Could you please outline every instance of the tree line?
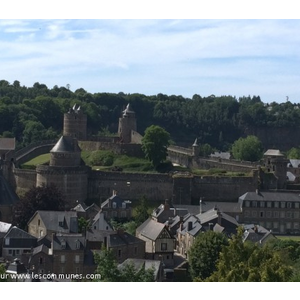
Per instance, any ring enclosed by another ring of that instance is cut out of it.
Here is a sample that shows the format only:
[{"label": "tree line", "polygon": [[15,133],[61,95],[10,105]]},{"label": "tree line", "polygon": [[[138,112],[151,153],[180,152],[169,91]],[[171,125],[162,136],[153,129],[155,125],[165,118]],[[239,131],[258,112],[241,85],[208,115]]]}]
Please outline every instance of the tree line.
[{"label": "tree line", "polygon": [[0,133],[2,137],[16,137],[19,148],[39,140],[56,138],[62,133],[63,121],[63,115],[75,104],[79,104],[87,115],[88,121],[88,134],[95,135],[117,132],[118,119],[126,105],[130,103],[137,116],[138,131],[142,134],[150,126],[154,124],[162,127],[169,133],[175,143],[189,145],[197,138],[200,144],[208,144],[221,151],[227,151],[236,140],[243,136],[246,130],[250,128],[273,127],[287,127],[291,128],[300,127],[300,113],[299,106],[290,102],[264,104],[258,96],[245,96],[237,98],[233,96],[218,96],[212,95],[205,97],[196,94],[191,98],[186,98],[179,95],[166,95],[161,93],[154,95],[115,93],[90,93],[82,88],[71,91],[70,86],[49,88],[45,85],[37,82],[31,87],[22,86],[16,79],[12,84],[5,80],[0,80]]}]

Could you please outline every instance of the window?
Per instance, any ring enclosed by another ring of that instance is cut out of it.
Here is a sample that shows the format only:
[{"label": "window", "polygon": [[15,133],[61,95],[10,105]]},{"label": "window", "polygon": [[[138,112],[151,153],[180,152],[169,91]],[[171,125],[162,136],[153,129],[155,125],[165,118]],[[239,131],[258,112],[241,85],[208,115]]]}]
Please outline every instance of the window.
[{"label": "window", "polygon": [[245,207],[250,207],[250,201],[246,200],[248,201],[245,201]]},{"label": "window", "polygon": [[6,246],[10,244],[10,238],[8,237],[9,238],[5,238],[5,244]]},{"label": "window", "polygon": [[43,257],[39,257],[39,264],[43,264]]},{"label": "window", "polygon": [[257,217],[257,212],[256,211],[252,211],[252,217]]},{"label": "window", "polygon": [[167,249],[167,243],[161,243],[161,249],[162,251],[166,251]]},{"label": "window", "polygon": [[286,225],[286,229],[291,229],[291,222],[287,222]]},{"label": "window", "polygon": [[273,217],[272,216],[272,212],[271,211],[267,211],[266,213],[266,217],[269,218]]},{"label": "window", "polygon": [[260,213],[260,217],[264,217],[264,212],[262,210]]},{"label": "window", "polygon": [[279,216],[279,212],[278,211],[274,211],[273,215],[274,213],[274,218],[278,218]]},{"label": "window", "polygon": [[285,218],[285,212],[280,212],[280,218]]},{"label": "window", "polygon": [[294,229],[299,229],[299,223],[298,222],[294,222]]},{"label": "window", "polygon": [[285,208],[286,206],[286,202],[282,201],[281,204],[281,208]]},{"label": "window", "polygon": [[65,263],[66,262],[66,258],[65,255],[61,255],[61,263]]},{"label": "window", "polygon": [[263,201],[258,202],[260,203],[260,207],[262,208],[265,207],[265,202]]},{"label": "window", "polygon": [[286,212],[286,216],[287,218],[291,218],[292,217],[292,213],[290,212]]},{"label": "window", "polygon": [[299,202],[295,202],[294,206],[295,204],[295,208],[299,209]]},{"label": "window", "polygon": [[126,218],[126,211],[122,211],[121,214],[121,218]]},{"label": "window", "polygon": [[61,248],[64,249],[66,248],[66,241],[63,239],[61,242]]},{"label": "window", "polygon": [[292,208],[292,203],[291,202],[287,202],[287,208]]},{"label": "window", "polygon": [[137,247],[135,247],[134,249],[134,253],[136,256],[137,252]]},{"label": "window", "polygon": [[11,249],[7,252],[10,254],[12,254],[12,250]]},{"label": "window", "polygon": [[122,208],[125,209],[126,209],[126,203],[124,202],[122,202]]},{"label": "window", "polygon": [[267,229],[271,229],[271,222],[266,222],[266,225]]},{"label": "window", "polygon": [[273,227],[274,229],[278,229],[278,227],[279,223],[277,222],[273,222]]},{"label": "window", "polygon": [[117,206],[116,202],[113,202],[113,208],[115,209]]},{"label": "window", "polygon": [[80,241],[78,240],[76,240],[76,249],[80,249]]},{"label": "window", "polygon": [[279,208],[279,202],[277,200],[275,203],[274,201],[274,206],[275,208]]},{"label": "window", "polygon": [[294,212],[294,218],[297,219],[299,218],[299,212]]},{"label": "window", "polygon": [[79,255],[75,255],[75,263],[79,263],[80,261],[80,256]]},{"label": "window", "polygon": [[244,214],[245,217],[250,217],[250,211],[245,211]]},{"label": "window", "polygon": [[252,203],[252,207],[257,207],[257,201],[253,201]]},{"label": "window", "polygon": [[40,219],[38,219],[38,226],[40,226]]},{"label": "window", "polygon": [[122,253],[121,249],[119,249],[118,252],[118,257],[121,257]]},{"label": "window", "polygon": [[267,202],[267,207],[270,208],[272,207],[272,202],[270,201]]}]

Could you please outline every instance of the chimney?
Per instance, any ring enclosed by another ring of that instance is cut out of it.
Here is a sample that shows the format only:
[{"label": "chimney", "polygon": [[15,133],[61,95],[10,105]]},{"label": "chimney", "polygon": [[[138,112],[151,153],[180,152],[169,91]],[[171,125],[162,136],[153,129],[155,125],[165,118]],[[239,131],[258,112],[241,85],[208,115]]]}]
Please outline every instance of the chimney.
[{"label": "chimney", "polygon": [[116,196],[117,195],[117,191],[115,190],[113,190],[113,196]]},{"label": "chimney", "polygon": [[221,227],[222,219],[222,214],[218,208],[217,211],[218,219],[218,223]]},{"label": "chimney", "polygon": [[183,228],[183,216],[180,216],[179,229],[181,232]]},{"label": "chimney", "polygon": [[170,210],[169,200],[167,199],[165,199],[164,210],[167,211],[165,210]]},{"label": "chimney", "polygon": [[188,224],[188,231],[192,230],[193,226],[193,222],[191,221],[189,221]]}]

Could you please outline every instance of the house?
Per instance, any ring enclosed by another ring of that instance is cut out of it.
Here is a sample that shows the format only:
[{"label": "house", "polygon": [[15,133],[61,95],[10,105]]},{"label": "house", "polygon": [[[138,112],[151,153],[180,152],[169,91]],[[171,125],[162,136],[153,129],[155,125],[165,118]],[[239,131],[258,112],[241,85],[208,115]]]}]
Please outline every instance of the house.
[{"label": "house", "polygon": [[277,239],[276,238],[272,232],[261,226],[252,224],[248,224],[250,225],[244,225],[244,235],[243,240],[244,242],[249,241],[256,243],[261,246],[265,245],[267,242],[273,239]]},{"label": "house", "polygon": [[285,192],[265,192],[257,190],[256,192],[248,192],[239,197],[238,201],[242,212],[240,223],[247,224],[257,224],[269,230],[276,234],[300,234],[300,198],[299,193]]},{"label": "house", "polygon": [[164,204],[162,204],[155,209],[153,210],[152,215],[151,214],[153,220],[154,220],[161,223],[165,223],[165,222],[173,219],[174,217],[179,216],[179,217],[182,216],[186,215],[188,213],[187,209],[183,208],[178,208],[178,209],[170,205],[168,199],[166,199]]},{"label": "house", "polygon": [[87,243],[87,247],[92,250],[101,250],[103,246],[107,249],[112,251],[117,262],[120,263],[124,262],[127,258],[137,258],[141,259],[145,258],[145,241],[134,236],[122,230],[113,231],[109,230],[105,231],[101,230],[96,230],[92,229],[87,231],[86,235]]},{"label": "house", "polygon": [[122,220],[130,220],[132,215],[132,213],[131,202],[127,200],[123,200],[122,198],[118,196],[116,191],[114,190],[112,196],[106,200],[101,204],[101,210],[107,220],[113,219]]},{"label": "house", "polygon": [[104,214],[102,211],[99,211],[95,216],[92,221],[91,226],[92,229],[94,230],[98,230],[113,231],[113,229],[111,225],[106,221]]},{"label": "house", "polygon": [[236,234],[239,224],[235,218],[225,213],[223,213],[217,206],[212,209],[200,214],[196,215],[202,226],[204,231],[209,230],[213,230],[217,231],[222,232],[230,236],[232,234]]},{"label": "house", "polygon": [[37,238],[30,234],[15,226],[12,226],[5,235],[3,239],[2,248],[2,257],[10,261],[16,258],[20,259],[23,263],[27,263],[28,258],[32,248],[36,247],[37,243]]},{"label": "house", "polygon": [[164,265],[171,267],[174,265],[174,253],[175,239],[169,230],[167,225],[157,222],[151,218],[149,218],[142,224],[136,229],[136,236],[146,242],[146,258],[155,260],[159,260],[163,261]]},{"label": "house", "polygon": [[51,237],[53,233],[78,233],[78,228],[77,211],[44,211],[40,210],[35,212],[35,213],[29,221],[28,224],[28,233],[38,238],[45,236]]},{"label": "house", "polygon": [[137,259],[129,258],[122,263],[118,265],[118,268],[121,269],[125,267],[127,265],[133,265],[135,269],[137,272],[143,269],[146,270],[153,269],[154,271],[154,281],[157,282],[162,282],[164,278],[164,274],[163,269],[164,271],[163,265],[161,260],[159,260]]},{"label": "house", "polygon": [[204,231],[204,229],[200,222],[200,221],[196,216],[192,215],[188,215],[183,219],[181,221],[179,227],[177,231],[177,235],[176,248],[177,252],[181,254],[182,256],[187,257],[188,251],[192,245],[196,237],[200,232]]},{"label": "house", "polygon": [[3,222],[0,221],[0,257],[2,257],[2,247],[3,241],[5,236],[12,226],[12,224]]}]

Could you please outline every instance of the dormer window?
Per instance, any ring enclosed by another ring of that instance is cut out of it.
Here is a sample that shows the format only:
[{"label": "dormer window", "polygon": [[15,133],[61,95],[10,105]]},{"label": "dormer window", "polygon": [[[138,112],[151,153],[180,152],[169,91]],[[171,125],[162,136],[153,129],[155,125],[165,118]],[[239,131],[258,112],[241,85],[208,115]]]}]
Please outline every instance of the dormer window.
[{"label": "dormer window", "polygon": [[80,249],[80,241],[78,240],[76,240],[76,246],[75,244],[76,248],[76,249]]},{"label": "dormer window", "polygon": [[113,205],[114,210],[117,206],[117,203],[115,202],[112,203]]},{"label": "dormer window", "polygon": [[61,247],[62,249],[66,249],[66,241],[63,239],[61,242]]},{"label": "dormer window", "polygon": [[125,209],[126,209],[126,203],[124,202],[122,202],[122,208]]}]

